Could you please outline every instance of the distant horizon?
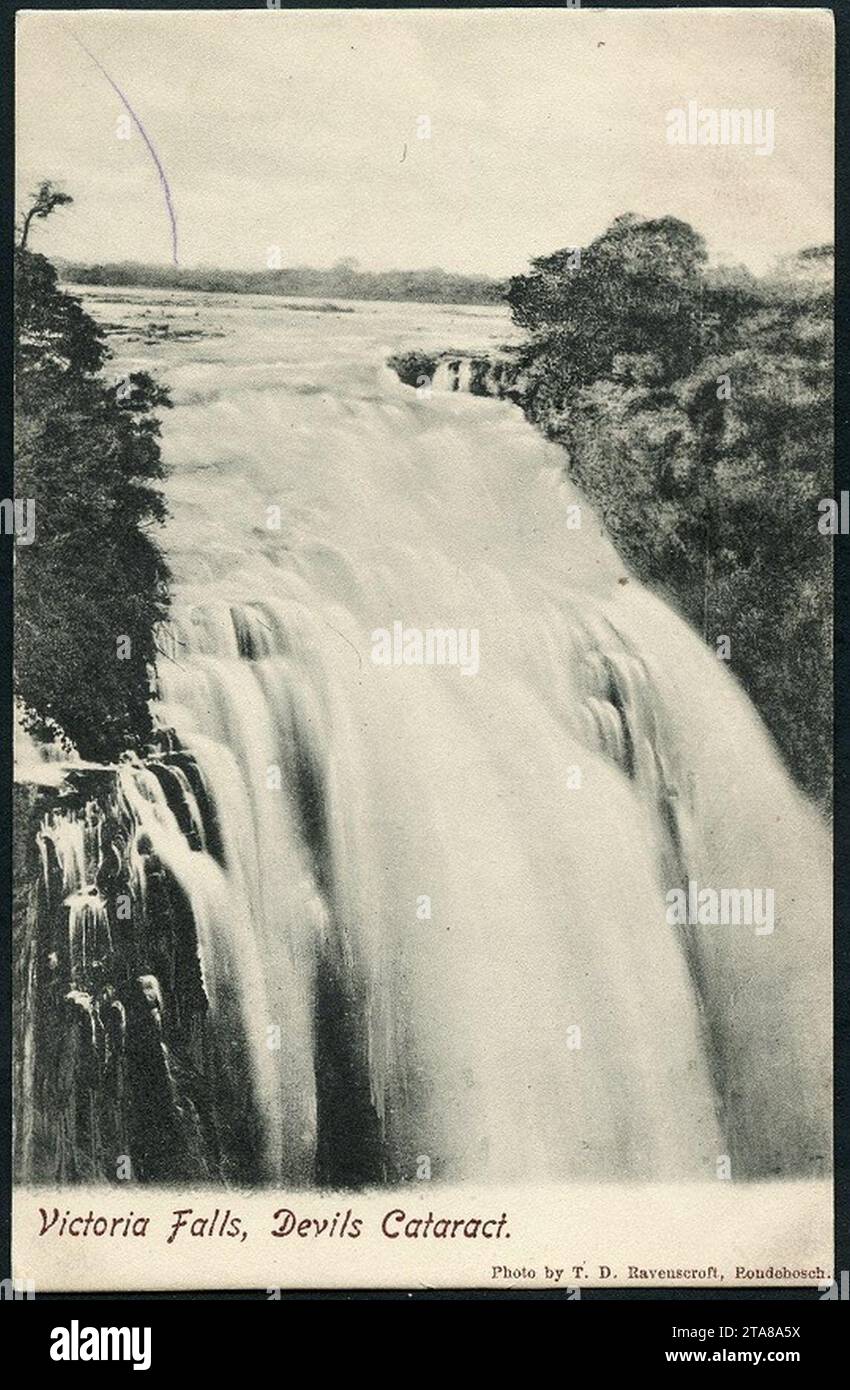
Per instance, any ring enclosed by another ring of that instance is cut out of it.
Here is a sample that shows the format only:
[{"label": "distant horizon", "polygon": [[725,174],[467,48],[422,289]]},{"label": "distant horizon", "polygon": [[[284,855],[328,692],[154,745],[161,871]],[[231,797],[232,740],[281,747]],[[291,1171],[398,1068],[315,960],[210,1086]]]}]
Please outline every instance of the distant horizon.
[{"label": "distant horizon", "polygon": [[[48,249],[40,248],[33,243],[27,248],[44,255],[55,264],[73,265],[90,269],[100,266],[106,269],[130,266],[172,274],[200,272],[216,272],[239,275],[266,275],[302,270],[328,274],[343,267],[340,261],[325,265],[307,262],[293,262],[277,267],[249,267],[213,262],[180,263],[176,265],[166,261],[141,260],[134,258],[107,260],[101,258],[87,259],[64,255],[51,255]],[[397,264],[377,268],[358,265],[350,270],[355,275],[374,276],[398,274],[440,274],[448,277],[486,281],[496,284],[505,282],[513,274],[523,274],[527,268],[500,276],[474,271],[463,271],[440,265],[414,266]]]},{"label": "distant horizon", "polygon": [[[277,267],[248,267],[217,262],[173,263],[128,257],[119,259],[85,258],[50,253],[49,249],[30,244],[29,250],[40,252],[57,265],[71,265],[82,269],[130,267],[171,274],[214,273],[259,276],[298,271],[326,274],[342,269],[346,257],[327,265],[308,262],[293,262]],[[483,271],[463,270],[437,264],[416,266],[397,264],[378,267],[361,265],[349,266],[351,274],[376,277],[403,274],[415,275],[440,274],[447,277],[479,281],[495,285],[505,284],[511,277],[528,274],[533,257],[529,257],[525,265],[503,275],[494,275]],[[815,250],[835,249],[834,239],[827,239],[805,244],[777,255],[773,261],[759,270],[742,260],[734,261],[713,257],[708,247],[707,269],[742,269],[757,277],[768,275],[782,262]],[[534,254],[545,256],[568,247],[552,246],[549,251]]]}]

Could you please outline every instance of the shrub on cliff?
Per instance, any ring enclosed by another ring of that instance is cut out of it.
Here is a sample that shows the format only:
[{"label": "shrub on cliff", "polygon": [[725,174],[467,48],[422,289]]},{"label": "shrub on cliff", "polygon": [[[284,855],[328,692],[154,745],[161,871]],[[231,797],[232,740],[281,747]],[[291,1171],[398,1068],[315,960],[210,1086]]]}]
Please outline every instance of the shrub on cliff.
[{"label": "shrub on cliff", "polygon": [[75,298],[61,291],[51,262],[21,245],[16,252],[16,495],[35,503],[35,542],[16,548],[16,589],[15,686],[27,726],[38,738],[60,735],[86,758],[109,761],[128,748],[140,749],[151,735],[150,674],[155,655],[155,626],[167,613],[169,573],[151,530],[164,519],[165,506],[158,485],[164,474],[155,410],[169,404],[166,392],[145,372],[111,384],[101,373],[109,354],[100,331]]}]

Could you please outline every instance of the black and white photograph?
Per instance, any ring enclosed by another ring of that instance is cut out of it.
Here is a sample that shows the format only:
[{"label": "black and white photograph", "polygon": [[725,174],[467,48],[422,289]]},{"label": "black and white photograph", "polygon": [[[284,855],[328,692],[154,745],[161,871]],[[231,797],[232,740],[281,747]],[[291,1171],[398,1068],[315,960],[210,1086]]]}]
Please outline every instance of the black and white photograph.
[{"label": "black and white photograph", "polygon": [[823,1286],[832,1282],[833,543],[850,528],[850,504],[833,484],[834,22],[827,9],[600,9],[569,4],[539,9],[22,10],[16,19],[15,496],[2,501],[4,534],[14,535],[13,1166],[15,1275],[48,1289],[274,1287]]}]

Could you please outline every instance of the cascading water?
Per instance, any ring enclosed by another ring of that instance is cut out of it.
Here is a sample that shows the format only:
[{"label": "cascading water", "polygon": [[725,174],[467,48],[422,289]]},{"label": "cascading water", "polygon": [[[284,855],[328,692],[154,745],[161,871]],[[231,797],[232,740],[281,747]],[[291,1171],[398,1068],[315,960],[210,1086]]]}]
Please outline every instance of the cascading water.
[{"label": "cascading water", "polygon": [[[162,635],[157,718],[177,752],[117,769],[135,898],[144,901],[146,863],[162,869],[190,907],[209,1015],[234,1077],[257,1116],[253,1174],[261,1181],[344,1183],[405,1180],[426,1154],[436,1178],[488,1180],[713,1177],[719,1155],[730,1154],[735,1176],[817,1173],[826,1168],[829,1139],[829,851],[821,820],[793,787],[747,699],[721,664],[674,612],[629,576],[591,511],[563,476],[563,458],[509,405],[455,391],[414,392],[381,368],[390,328],[402,341],[411,319],[328,323],[245,304],[218,312],[231,332],[204,361],[196,345],[175,347],[163,375],[176,397],[163,434],[170,465],[168,547],[178,584],[173,622]],[[664,895],[692,879],[704,885],[774,889],[777,919],[769,936],[746,926],[670,926]],[[374,632],[403,628],[477,631],[480,669],[373,661]],[[87,897],[85,856],[67,826],[53,838],[67,874],[74,952],[105,949],[97,900]],[[155,979],[161,1011],[175,1008],[164,981]]]}]

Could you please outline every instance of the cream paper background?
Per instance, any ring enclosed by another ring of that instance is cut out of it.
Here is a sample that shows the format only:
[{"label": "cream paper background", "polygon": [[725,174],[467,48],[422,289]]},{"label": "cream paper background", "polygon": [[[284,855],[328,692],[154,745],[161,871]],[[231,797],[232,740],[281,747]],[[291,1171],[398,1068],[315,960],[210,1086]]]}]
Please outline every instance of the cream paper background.
[{"label": "cream paper background", "polygon": [[[14,1276],[33,1280],[36,1292],[256,1288],[551,1288],[559,1285],[545,1277],[545,1267],[563,1270],[560,1287],[622,1287],[788,1285],[816,1287],[833,1279],[832,1184],[811,1182],[742,1185],[720,1180],[710,1185],[587,1186],[513,1189],[450,1188],[425,1181],[392,1191],[341,1194],[198,1191],[193,1193],[138,1188],[17,1190],[13,1210]],[[507,1217],[503,1239],[389,1239],[381,1234],[382,1219],[396,1207],[413,1217]],[[147,1237],[56,1236],[57,1226],[41,1237],[39,1207],[73,1215],[150,1216]],[[330,1219],[348,1209],[363,1221],[360,1238],[273,1237],[274,1213],[286,1207],[302,1218]],[[189,1235],[185,1228],[168,1244],[174,1210],[188,1208],[197,1216],[211,1216],[216,1209],[241,1217],[247,1239]],[[649,1270],[717,1271],[705,1278],[629,1278],[629,1264]],[[736,1268],[763,1272],[771,1266],[801,1271],[798,1278],[739,1277]],[[512,1274],[493,1278],[493,1266],[506,1266]],[[612,1276],[600,1279],[600,1266],[608,1266]]]}]

